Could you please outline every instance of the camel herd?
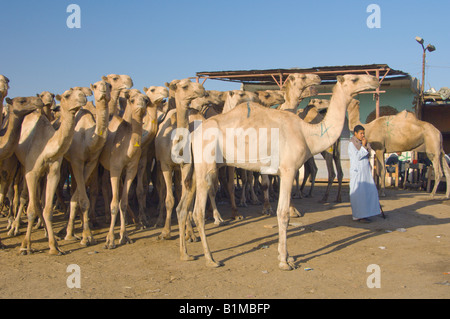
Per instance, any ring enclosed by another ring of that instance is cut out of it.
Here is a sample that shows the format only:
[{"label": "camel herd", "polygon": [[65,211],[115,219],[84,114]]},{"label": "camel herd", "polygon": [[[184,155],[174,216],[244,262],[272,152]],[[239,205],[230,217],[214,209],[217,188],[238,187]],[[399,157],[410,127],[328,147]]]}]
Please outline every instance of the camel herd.
[{"label": "camel herd", "polygon": [[[368,75],[338,75],[330,100],[312,99],[307,108],[297,111],[300,100],[316,94],[314,87],[321,83],[319,76],[311,74],[290,74],[280,91],[208,91],[200,84],[187,79],[175,80],[162,86],[145,87],[143,91],[132,89],[133,82],[130,76],[111,74],[88,87],[75,87],[57,95],[46,91],[36,96],[8,98],[9,79],[0,74],[0,164],[0,203],[9,203],[8,218],[8,236],[18,235],[22,216],[25,211],[28,220],[26,233],[20,248],[22,254],[31,254],[31,235],[34,227],[45,226],[51,254],[62,254],[51,223],[56,196],[58,200],[63,186],[69,179],[71,195],[64,240],[80,239],[80,244],[85,246],[96,243],[91,228],[98,217],[95,204],[100,194],[104,201],[105,213],[110,225],[104,247],[113,249],[116,245],[115,226],[120,215],[119,244],[131,243],[126,227],[127,214],[139,225],[148,226],[147,194],[151,182],[159,197],[157,225],[165,224],[158,238],[170,238],[172,213],[175,208],[178,220],[181,260],[193,260],[187,251],[186,241],[194,238],[193,221],[201,238],[207,266],[219,267],[211,253],[205,232],[205,210],[209,199],[216,225],[224,221],[216,205],[216,194],[220,186],[230,199],[233,219],[244,218],[238,211],[235,194],[235,178],[238,174],[243,185],[239,205],[246,205],[247,201],[258,202],[254,188],[256,175],[264,195],[263,214],[272,214],[270,198],[275,193],[274,184],[278,193],[277,213],[279,233],[279,267],[284,270],[293,269],[292,258],[288,255],[286,234],[289,218],[302,214],[291,204],[291,196],[301,196],[301,189],[292,190],[300,168],[305,165],[306,173],[315,176],[314,154],[322,153],[329,170],[329,185],[322,201],[326,201],[335,175],[332,161],[336,163],[339,186],[337,201],[341,200],[340,190],[343,175],[339,155],[339,140],[348,111],[351,128],[359,122],[359,103],[353,96],[363,91],[379,87],[378,78]],[[380,161],[385,152],[424,149],[433,162],[436,178],[434,194],[444,169],[448,184],[450,176],[447,165],[442,166],[442,136],[409,114],[401,112],[398,116],[403,118],[378,119],[366,126],[366,135]],[[269,166],[267,154],[248,155],[251,144],[262,142],[271,153]],[[238,143],[230,131],[258,132],[253,142],[248,135]],[[133,187],[140,208],[136,216],[130,206],[129,195]],[[82,230],[81,238],[74,234],[74,225],[77,214],[81,216]],[[205,136],[199,138],[195,123],[200,123],[202,132],[217,132],[208,137],[208,143],[202,143]],[[380,136],[387,121],[403,127]],[[420,141],[401,142],[415,134],[421,136]],[[246,154],[243,160],[237,160],[224,154]],[[203,156],[209,153],[214,160],[204,160]],[[94,102],[88,101],[87,97],[92,95]],[[324,107],[326,114],[319,112]]]}]

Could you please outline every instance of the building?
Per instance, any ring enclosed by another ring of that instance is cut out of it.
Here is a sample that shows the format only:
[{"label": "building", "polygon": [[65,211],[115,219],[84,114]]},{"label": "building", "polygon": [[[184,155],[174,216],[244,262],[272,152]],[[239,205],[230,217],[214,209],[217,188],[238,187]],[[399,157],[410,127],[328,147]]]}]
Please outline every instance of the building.
[{"label": "building", "polygon": [[[381,84],[379,88],[372,92],[364,92],[355,97],[360,101],[360,119],[362,123],[367,123],[367,119],[374,118],[381,116],[387,111],[394,109],[399,112],[404,110],[415,112],[416,98],[420,90],[418,80],[403,71],[395,70],[384,64],[372,64],[368,65],[328,66],[324,67],[302,68],[236,71],[198,72],[196,76],[197,81],[203,83],[209,79],[241,83],[242,89],[252,91],[271,89],[280,89],[290,73],[310,73],[319,75],[323,81],[318,89],[318,96],[312,98],[320,98],[329,99],[338,75],[351,74],[370,74],[379,78]],[[341,159],[344,172],[344,179],[349,179],[349,161],[347,151],[348,142],[351,135],[347,122],[341,135]],[[314,156],[319,170],[316,180],[327,180],[327,170],[321,154]],[[307,105],[311,98],[307,98],[298,106],[301,108]]]}]

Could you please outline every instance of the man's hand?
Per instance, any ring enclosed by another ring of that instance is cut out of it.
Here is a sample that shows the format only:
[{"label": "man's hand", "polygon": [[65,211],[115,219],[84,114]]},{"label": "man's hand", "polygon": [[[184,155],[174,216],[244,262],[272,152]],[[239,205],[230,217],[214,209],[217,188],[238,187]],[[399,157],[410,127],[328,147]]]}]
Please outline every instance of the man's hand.
[{"label": "man's hand", "polygon": [[364,136],[361,141],[363,146],[365,147],[367,144],[367,140]]}]

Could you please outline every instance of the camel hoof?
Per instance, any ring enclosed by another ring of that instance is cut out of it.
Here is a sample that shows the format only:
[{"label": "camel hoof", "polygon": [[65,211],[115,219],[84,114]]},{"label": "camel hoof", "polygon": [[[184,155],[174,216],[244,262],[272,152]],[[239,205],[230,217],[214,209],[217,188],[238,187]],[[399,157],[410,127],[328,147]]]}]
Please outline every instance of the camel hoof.
[{"label": "camel hoof", "polygon": [[181,261],[193,261],[197,259],[193,256],[189,255],[185,254],[187,255],[182,255],[180,258]]},{"label": "camel hoof", "polygon": [[80,240],[80,238],[76,236],[72,235],[68,236],[70,235],[66,235],[64,238],[65,241],[74,241],[72,242]]},{"label": "camel hoof", "polygon": [[170,233],[164,232],[162,232],[157,238],[157,240],[170,240],[171,238],[171,237]]},{"label": "camel hoof", "polygon": [[61,251],[63,250],[55,249],[50,249],[49,254],[51,255],[58,256],[65,255],[65,252]]},{"label": "camel hoof", "polygon": [[209,268],[217,268],[223,266],[223,264],[219,262],[216,262],[212,260],[208,260],[207,262],[206,260],[206,266]]},{"label": "camel hoof", "polygon": [[87,247],[91,245],[95,245],[96,244],[96,240],[92,237],[86,237],[88,238],[84,238],[80,241],[80,245],[84,247]]},{"label": "camel hoof", "polygon": [[280,262],[279,264],[279,268],[284,271],[289,271],[293,270],[293,266],[292,268],[291,265],[289,263],[285,262]]},{"label": "camel hoof", "polygon": [[233,219],[236,221],[242,220],[245,218],[243,216],[239,214],[239,215],[232,216],[232,220]]}]

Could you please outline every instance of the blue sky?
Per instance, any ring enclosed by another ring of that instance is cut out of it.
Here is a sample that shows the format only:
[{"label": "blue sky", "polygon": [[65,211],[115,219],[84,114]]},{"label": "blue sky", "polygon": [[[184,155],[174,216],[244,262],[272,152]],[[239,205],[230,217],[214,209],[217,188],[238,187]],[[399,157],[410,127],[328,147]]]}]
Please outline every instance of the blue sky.
[{"label": "blue sky", "polygon": [[[45,90],[60,93],[73,86],[86,86],[100,80],[102,75],[113,73],[130,75],[137,89],[192,76],[201,71],[245,70],[382,63],[420,78],[422,50],[414,38],[421,35],[427,43],[435,44],[437,51],[427,54],[427,75],[425,88],[450,86],[448,74],[450,70],[450,26],[447,21],[450,10],[450,1],[376,1],[350,0],[332,1],[244,0],[234,1],[181,0],[163,1],[49,0],[31,1],[2,1],[0,16],[0,28],[2,32],[0,55],[0,73],[11,79],[9,97],[33,95]],[[81,29],[69,29],[65,23],[69,15],[65,10],[71,2],[81,7]],[[370,29],[365,22],[370,14],[366,10],[371,3],[379,5],[381,12],[381,29]],[[219,81],[208,80],[205,84],[206,89],[228,90],[239,87]]]}]

